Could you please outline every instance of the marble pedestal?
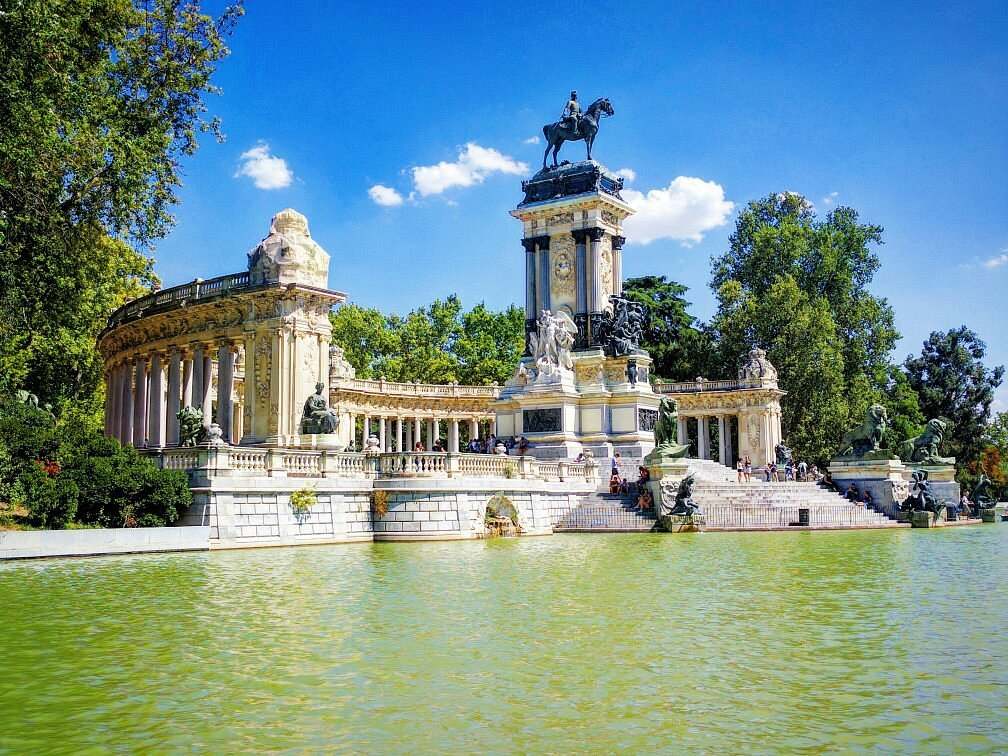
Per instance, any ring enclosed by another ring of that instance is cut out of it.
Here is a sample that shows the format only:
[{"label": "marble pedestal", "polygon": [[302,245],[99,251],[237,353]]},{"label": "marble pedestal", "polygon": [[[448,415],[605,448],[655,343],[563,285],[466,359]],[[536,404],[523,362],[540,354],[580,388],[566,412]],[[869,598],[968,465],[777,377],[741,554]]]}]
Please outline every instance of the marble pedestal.
[{"label": "marble pedestal", "polygon": [[829,472],[838,490],[843,494],[853,481],[857,487],[859,494],[863,494],[866,489],[872,494],[875,508],[895,518],[901,504],[909,494],[906,468],[900,460],[885,458],[881,455],[876,459],[835,457],[831,460],[828,467]]},{"label": "marble pedestal", "polygon": [[960,485],[955,481],[955,468],[953,464],[937,465],[927,465],[915,463],[906,463],[906,477],[908,481],[911,474],[916,471],[926,471],[931,485],[931,490],[936,499],[940,500],[944,499],[951,505],[957,505],[961,497]]},{"label": "marble pedestal", "polygon": [[[600,464],[600,470],[609,471],[604,461],[619,453],[624,477],[635,477],[637,467],[654,447],[653,429],[661,397],[653,392],[647,379],[631,384],[627,375],[627,361],[635,359],[639,368],[644,375],[652,362],[644,352],[631,358],[609,358],[599,349],[573,353],[574,370],[559,370],[554,376],[514,379],[505,386],[495,404],[498,437],[523,436],[531,443],[530,453],[538,459],[572,459],[583,451],[590,451]],[[524,359],[526,369],[534,373],[528,357]]]}]

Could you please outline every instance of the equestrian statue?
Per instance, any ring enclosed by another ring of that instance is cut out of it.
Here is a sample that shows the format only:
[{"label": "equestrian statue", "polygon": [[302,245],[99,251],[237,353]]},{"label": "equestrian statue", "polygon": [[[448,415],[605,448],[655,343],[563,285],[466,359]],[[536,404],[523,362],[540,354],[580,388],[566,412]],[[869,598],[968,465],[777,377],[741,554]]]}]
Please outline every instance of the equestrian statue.
[{"label": "equestrian statue", "polygon": [[553,150],[553,168],[558,167],[557,155],[563,142],[584,140],[587,148],[587,159],[591,160],[591,150],[599,128],[599,122],[603,116],[612,116],[614,111],[608,99],[604,98],[597,99],[582,114],[576,91],[572,91],[571,96],[564,109],[560,121],[543,126],[543,133],[547,144],[543,160],[543,169],[547,168],[547,158],[551,149]]}]

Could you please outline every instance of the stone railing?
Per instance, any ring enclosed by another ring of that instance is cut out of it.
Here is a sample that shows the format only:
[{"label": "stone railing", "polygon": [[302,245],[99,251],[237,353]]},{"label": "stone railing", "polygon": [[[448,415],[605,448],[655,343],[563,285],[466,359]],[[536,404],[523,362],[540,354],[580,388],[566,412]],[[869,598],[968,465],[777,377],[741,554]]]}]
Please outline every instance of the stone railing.
[{"label": "stone railing", "polygon": [[370,454],[350,452],[242,448],[223,445],[146,451],[163,469],[181,470],[188,473],[194,485],[199,485],[201,480],[219,477],[389,478],[409,477],[440,478],[510,478],[530,480],[595,483],[599,467],[595,462],[540,461],[530,456],[510,457],[505,455],[455,454],[439,452]]},{"label": "stone railing", "polygon": [[235,290],[248,288],[250,282],[249,273],[245,271],[206,280],[197,279],[192,282],[161,290],[137,299],[122,306],[112,313],[108,321],[107,328],[115,327],[125,321],[142,316],[149,310],[165,311],[193,303],[198,300],[217,296]]},{"label": "stone railing", "polygon": [[331,383],[331,390],[341,389],[358,392],[385,395],[422,396],[431,397],[468,397],[497,398],[501,389],[497,386],[477,386],[453,384],[433,384],[407,383],[353,378],[334,379]]},{"label": "stone railing", "polygon": [[703,380],[699,381],[679,382],[656,382],[653,386],[654,391],[661,394],[676,393],[695,393],[711,391],[726,391],[761,388],[776,388],[778,382],[769,380]]}]

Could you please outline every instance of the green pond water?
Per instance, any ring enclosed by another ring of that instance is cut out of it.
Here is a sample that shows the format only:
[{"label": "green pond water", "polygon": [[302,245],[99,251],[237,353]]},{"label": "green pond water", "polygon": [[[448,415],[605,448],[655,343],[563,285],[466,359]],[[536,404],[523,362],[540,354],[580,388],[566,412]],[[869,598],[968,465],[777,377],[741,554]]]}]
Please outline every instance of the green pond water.
[{"label": "green pond water", "polygon": [[1008,524],[953,529],[802,533],[713,533],[694,535],[574,535],[481,542],[355,545],[9,563],[0,566],[0,750],[9,752],[183,750],[525,751],[882,749],[927,752],[1008,749]]}]

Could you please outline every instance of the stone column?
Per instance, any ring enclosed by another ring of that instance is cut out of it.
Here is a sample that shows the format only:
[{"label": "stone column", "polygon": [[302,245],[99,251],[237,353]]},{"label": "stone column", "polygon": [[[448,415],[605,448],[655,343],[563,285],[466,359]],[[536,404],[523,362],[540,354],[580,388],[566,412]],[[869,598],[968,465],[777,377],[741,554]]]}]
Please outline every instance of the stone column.
[{"label": "stone column", "polygon": [[526,254],[526,288],[525,309],[526,319],[530,319],[535,320],[537,316],[537,290],[536,271],[535,238],[527,238],[522,240],[522,244]]},{"label": "stone column", "polygon": [[167,446],[175,446],[179,445],[179,422],[178,415],[180,408],[181,370],[181,356],[177,347],[169,347],[169,351],[166,422],[167,432]]},{"label": "stone column", "polygon": [[450,421],[448,439],[448,451],[455,453],[459,453],[459,421],[456,419],[451,419]]},{"label": "stone column", "polygon": [[612,239],[613,271],[613,282],[614,294],[621,295],[623,290],[622,263],[622,248],[626,241],[625,237],[613,235]]},{"label": "stone column", "polygon": [[396,417],[394,421],[394,452],[403,452],[403,421],[401,417]]},{"label": "stone column", "polygon": [[729,444],[726,436],[729,429],[729,425],[724,414],[717,417],[719,436],[719,460],[721,464],[726,465],[730,464],[728,460],[728,452]]},{"label": "stone column", "polygon": [[588,230],[581,229],[571,232],[575,242],[575,270],[576,288],[575,295],[576,301],[575,314],[583,314],[587,312],[588,303],[587,248]]},{"label": "stone column", "polygon": [[146,377],[146,356],[138,356],[135,362],[133,396],[134,400],[133,413],[134,421],[133,425],[132,442],[134,448],[143,448],[146,437],[147,384]]},{"label": "stone column", "polygon": [[214,360],[212,351],[212,347],[208,345],[202,349],[202,360],[203,364],[201,389],[199,401],[199,405],[203,414],[203,424],[205,428],[209,428],[212,420],[212,402],[213,368]]},{"label": "stone column", "polygon": [[590,254],[591,284],[589,302],[590,312],[599,313],[603,311],[608,303],[604,295],[601,271],[601,241],[605,235],[605,230],[601,228],[588,229],[590,240]]},{"label": "stone column", "polygon": [[165,444],[163,403],[164,399],[163,372],[162,359],[160,353],[154,353],[151,357],[148,422],[148,428],[147,432],[149,445],[161,449]]},{"label": "stone column", "polygon": [[222,431],[224,442],[231,443],[231,430],[232,426],[231,399],[233,388],[233,363],[230,343],[226,340],[218,341],[217,365],[218,372],[217,391],[217,422]]},{"label": "stone column", "polygon": [[709,446],[710,440],[708,418],[706,417],[699,417],[697,420],[698,436],[698,459],[710,459]]},{"label": "stone column", "polygon": [[387,424],[385,416],[381,416],[379,419],[379,447],[382,452],[388,452],[387,433]]},{"label": "stone column", "polygon": [[121,409],[120,405],[121,397],[121,366],[117,364],[111,369],[110,376],[110,381],[107,385],[106,390],[109,395],[110,410],[107,435],[113,438],[118,438],[121,422]]},{"label": "stone column", "polygon": [[120,440],[123,445],[127,445],[132,442],[133,422],[133,388],[134,384],[133,375],[133,370],[128,360],[123,366],[124,376],[121,395],[122,399],[122,407],[120,433]]},{"label": "stone column", "polygon": [[183,356],[182,367],[182,394],[181,403],[182,407],[188,407],[192,406],[193,398],[193,360],[190,352],[187,351]]},{"label": "stone column", "polygon": [[421,428],[421,421],[419,418],[415,418],[413,424],[413,432],[412,436],[413,446],[422,439]]},{"label": "stone column", "polygon": [[479,437],[479,432],[478,421],[474,418],[469,419],[469,435],[470,441]]},{"label": "stone column", "polygon": [[760,417],[761,427],[761,436],[766,456],[766,462],[771,461],[774,457],[775,446],[772,440],[772,433],[770,421],[770,411],[764,411]]},{"label": "stone column", "polygon": [[551,308],[550,293],[550,253],[549,249],[550,241],[549,236],[535,236],[535,241],[538,248],[537,257],[538,264],[537,277],[537,289],[538,307],[537,311]]},{"label": "stone column", "polygon": [[404,418],[403,422],[404,426],[404,438],[403,443],[404,451],[411,451],[414,443],[413,438],[413,425],[412,420],[408,418]]},{"label": "stone column", "polygon": [[425,444],[427,451],[432,451],[435,439],[434,434],[434,430],[435,422],[433,418],[429,418],[426,422],[426,444]]},{"label": "stone column", "polygon": [[684,446],[687,442],[687,434],[686,419],[683,417],[679,417],[677,423],[677,443]]},{"label": "stone column", "polygon": [[363,417],[362,428],[362,450],[366,447],[367,441],[370,435],[370,431],[371,417],[369,413],[365,413]]}]

